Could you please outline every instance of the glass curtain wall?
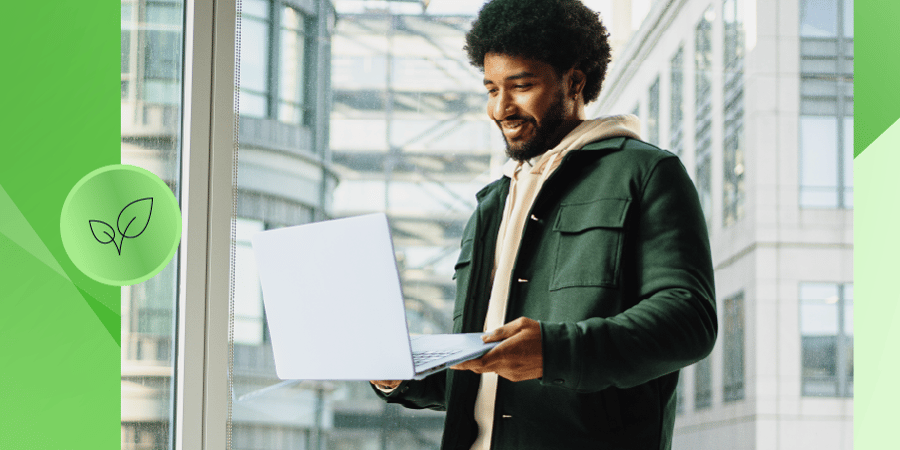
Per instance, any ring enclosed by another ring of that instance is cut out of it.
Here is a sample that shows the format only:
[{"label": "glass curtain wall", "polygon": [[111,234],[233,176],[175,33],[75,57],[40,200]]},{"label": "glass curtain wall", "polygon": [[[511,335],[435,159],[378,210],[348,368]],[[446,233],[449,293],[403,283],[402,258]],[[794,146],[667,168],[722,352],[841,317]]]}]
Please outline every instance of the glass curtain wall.
[{"label": "glass curtain wall", "polygon": [[744,116],[744,57],[745,45],[743,17],[743,4],[737,0],[725,0],[723,4],[724,40],[723,70],[724,86],[723,113],[724,142],[722,147],[724,164],[723,171],[723,226],[730,226],[743,216],[745,191],[744,174],[744,151],[745,145],[743,140]]},{"label": "glass curtain wall", "polygon": [[[333,211],[335,218],[382,211],[389,217],[403,287],[409,328],[412,333],[450,332],[455,287],[452,277],[463,226],[476,205],[474,194],[491,179],[491,167],[499,166],[502,140],[484,114],[485,94],[481,73],[469,65],[463,51],[464,36],[481,2],[432,2],[425,9],[422,2],[369,2],[337,1],[338,21],[333,38],[333,103],[330,148],[340,181],[334,192]],[[334,392],[334,427],[329,438],[330,448],[415,449],[438,449],[444,414],[432,411],[412,411],[377,400],[367,382],[339,384]]]},{"label": "glass curtain wall", "polygon": [[712,78],[712,29],[716,14],[711,5],[706,11],[695,29],[695,112],[696,116],[695,129],[695,183],[697,187],[701,205],[707,219],[707,226],[711,225],[712,211]]},{"label": "glass curtain wall", "polygon": [[328,133],[327,121],[320,118],[328,112],[330,38],[335,20],[334,9],[330,1],[242,0],[238,4],[238,30],[240,39],[236,41],[236,83],[239,87],[238,101],[239,121],[233,240],[231,324],[231,350],[229,438],[231,450],[326,449],[326,430],[332,427],[332,393],[335,387],[331,383],[294,380],[282,382],[276,375],[256,266],[250,242],[252,234],[265,230],[313,222],[328,217],[328,199],[336,181],[324,143]]},{"label": "glass curtain wall", "polygon": [[648,136],[647,141],[653,143],[658,143],[660,134],[660,79],[658,76],[649,89],[648,96],[648,105],[647,122]]},{"label": "glass curtain wall", "polygon": [[[156,174],[172,188],[176,198],[180,198],[180,130],[182,110],[183,26],[184,4],[178,0],[128,0],[121,2],[121,65],[122,163],[142,167]],[[121,418],[123,450],[165,449],[171,446],[173,406],[173,373],[178,262],[177,255],[161,273],[143,283],[122,288],[122,319]]]},{"label": "glass curtain wall", "polygon": [[684,139],[684,60],[684,50],[681,46],[670,61],[670,93],[671,97],[670,106],[670,150],[677,155],[681,156],[685,148]]},{"label": "glass curtain wall", "polygon": [[379,211],[388,213],[405,297],[409,329],[415,333],[449,332],[454,286],[452,276],[462,229],[475,204],[474,193],[490,180],[490,170],[503,162],[491,157],[491,149],[503,148],[499,134],[484,116],[484,95],[480,72],[470,67],[463,53],[463,36],[480,5],[444,4],[425,7],[427,2],[407,1],[367,2],[347,0],[242,0],[240,4],[238,63],[240,125],[235,213],[232,318],[233,354],[230,433],[231,449],[333,449],[342,448],[403,449],[438,448],[443,424],[442,413],[408,411],[377,399],[367,382],[282,381],[276,378],[260,288],[248,239],[257,231]]}]

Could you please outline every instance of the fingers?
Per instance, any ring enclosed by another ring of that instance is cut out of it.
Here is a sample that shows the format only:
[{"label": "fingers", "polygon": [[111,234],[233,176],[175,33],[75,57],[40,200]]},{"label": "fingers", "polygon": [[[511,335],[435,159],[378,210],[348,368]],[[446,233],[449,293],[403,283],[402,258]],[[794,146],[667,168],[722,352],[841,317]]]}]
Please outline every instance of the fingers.
[{"label": "fingers", "polygon": [[370,383],[374,385],[383,389],[394,389],[400,385],[402,381],[398,380],[370,380]]},{"label": "fingers", "polygon": [[483,337],[484,342],[504,341],[480,358],[460,363],[451,368],[458,370],[469,370],[476,373],[496,372],[499,376],[512,381],[520,381],[542,377],[542,357],[540,327],[539,322],[523,317],[499,327]]},{"label": "fingers", "polygon": [[538,323],[525,317],[521,317],[502,326],[483,336],[482,338],[485,343],[500,341],[508,338],[531,326],[531,322]]}]

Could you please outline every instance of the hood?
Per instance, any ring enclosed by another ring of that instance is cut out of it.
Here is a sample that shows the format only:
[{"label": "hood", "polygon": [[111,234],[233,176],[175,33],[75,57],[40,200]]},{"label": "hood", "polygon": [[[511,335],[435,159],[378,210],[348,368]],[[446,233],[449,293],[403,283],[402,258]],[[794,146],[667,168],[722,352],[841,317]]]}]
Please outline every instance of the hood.
[{"label": "hood", "polygon": [[503,166],[503,174],[510,177],[518,168],[520,164],[530,165],[534,173],[543,172],[546,165],[550,164],[550,171],[554,170],[556,165],[568,151],[579,149],[590,143],[609,138],[620,137],[628,137],[640,140],[640,120],[633,114],[618,115],[603,116],[596,119],[584,121],[563,138],[557,146],[538,156],[524,163],[520,163],[511,159]]}]

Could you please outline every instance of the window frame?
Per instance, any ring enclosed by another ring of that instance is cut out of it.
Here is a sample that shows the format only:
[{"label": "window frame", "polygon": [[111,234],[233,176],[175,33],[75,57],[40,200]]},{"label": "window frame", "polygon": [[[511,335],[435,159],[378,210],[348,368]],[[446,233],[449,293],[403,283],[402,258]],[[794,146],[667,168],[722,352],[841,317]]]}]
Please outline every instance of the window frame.
[{"label": "window frame", "polygon": [[172,430],[175,450],[227,449],[228,428],[229,310],[221,300],[230,298],[231,235],[232,231],[234,155],[235,135],[235,64],[236,0],[216,0],[212,2],[185,0],[184,69],[181,176],[183,184],[181,195],[183,236],[178,279],[178,301],[176,309],[176,351]]}]

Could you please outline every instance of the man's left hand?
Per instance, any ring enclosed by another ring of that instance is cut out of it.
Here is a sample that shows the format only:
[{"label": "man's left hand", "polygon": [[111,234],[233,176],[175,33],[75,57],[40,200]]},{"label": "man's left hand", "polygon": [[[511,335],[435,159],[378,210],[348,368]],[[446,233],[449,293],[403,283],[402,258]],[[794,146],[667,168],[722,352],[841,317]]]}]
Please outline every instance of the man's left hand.
[{"label": "man's left hand", "polygon": [[500,376],[514,382],[533,379],[542,377],[542,346],[539,322],[525,317],[521,317],[504,325],[482,338],[486,342],[503,341],[479,359],[471,360],[452,366],[455,370],[468,370],[478,373],[495,372]]}]

